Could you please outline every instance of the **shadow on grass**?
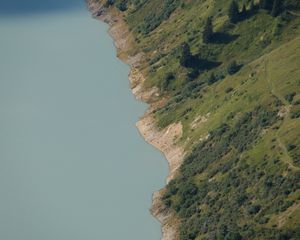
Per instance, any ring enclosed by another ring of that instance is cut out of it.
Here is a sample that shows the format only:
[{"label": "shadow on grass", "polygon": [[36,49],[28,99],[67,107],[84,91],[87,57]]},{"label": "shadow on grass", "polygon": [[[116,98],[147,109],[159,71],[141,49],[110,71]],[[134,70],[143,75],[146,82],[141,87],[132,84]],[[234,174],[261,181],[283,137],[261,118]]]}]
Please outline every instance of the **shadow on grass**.
[{"label": "shadow on grass", "polygon": [[237,34],[233,35],[223,32],[215,32],[213,36],[211,41],[212,43],[221,44],[227,44],[237,39],[240,36]]},{"label": "shadow on grass", "polygon": [[194,55],[196,56],[192,56],[188,61],[186,65],[186,67],[194,69],[203,70],[209,70],[214,68],[220,65],[221,63],[222,62],[217,62],[211,61],[204,59],[203,59],[198,55]]}]

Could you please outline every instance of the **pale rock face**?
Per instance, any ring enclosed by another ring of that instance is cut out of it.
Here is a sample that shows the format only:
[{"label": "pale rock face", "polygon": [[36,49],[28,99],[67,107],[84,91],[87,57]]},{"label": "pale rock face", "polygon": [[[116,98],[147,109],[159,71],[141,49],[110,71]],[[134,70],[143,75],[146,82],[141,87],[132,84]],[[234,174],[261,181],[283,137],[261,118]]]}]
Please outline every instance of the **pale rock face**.
[{"label": "pale rock face", "polygon": [[[147,102],[151,102],[159,96],[159,90],[155,87],[149,90],[144,90],[143,85],[145,79],[142,73],[138,68],[141,58],[143,57],[141,53],[137,54],[134,56],[129,56],[123,52],[130,48],[132,39],[127,27],[123,21],[117,14],[107,13],[105,9],[102,9],[102,6],[92,0],[87,0],[88,6],[94,17],[109,24],[109,33],[113,39],[118,52],[118,57],[126,63],[130,65],[131,69],[129,76],[132,91],[137,99]],[[177,144],[182,135],[182,126],[181,122],[175,123],[160,131],[155,125],[155,122],[151,113],[159,104],[155,104],[151,104],[148,110],[142,118],[138,121],[136,125],[140,133],[148,143],[154,146],[164,154],[169,164],[169,174],[167,178],[167,183],[174,178],[183,160],[184,154],[183,148]],[[161,222],[163,235],[162,240],[178,240],[178,226],[179,222],[171,211],[165,207],[161,200],[164,189],[161,189],[153,194],[153,200],[151,210],[151,214],[157,218]]]}]

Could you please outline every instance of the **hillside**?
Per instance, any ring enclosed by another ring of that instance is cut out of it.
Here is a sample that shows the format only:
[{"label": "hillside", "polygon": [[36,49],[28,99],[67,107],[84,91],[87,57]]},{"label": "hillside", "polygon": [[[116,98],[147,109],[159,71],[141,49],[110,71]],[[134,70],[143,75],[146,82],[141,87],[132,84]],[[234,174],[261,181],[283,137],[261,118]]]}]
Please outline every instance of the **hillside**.
[{"label": "hillside", "polygon": [[142,99],[151,104],[150,115],[159,131],[164,131],[175,124],[182,124],[182,133],[180,138],[173,140],[184,150],[185,156],[180,167],[164,189],[159,192],[163,210],[171,214],[167,223],[176,225],[176,234],[171,239],[189,240],[212,239],[222,239],[231,240],[244,239],[271,240],[300,239],[300,2],[296,0],[231,1],[223,0],[92,0],[100,4],[95,14],[100,15],[105,14],[113,16],[122,22],[128,43],[125,49],[120,46],[119,55],[129,57],[138,56],[138,63],[133,67],[142,75],[144,80],[138,83],[149,96]]}]

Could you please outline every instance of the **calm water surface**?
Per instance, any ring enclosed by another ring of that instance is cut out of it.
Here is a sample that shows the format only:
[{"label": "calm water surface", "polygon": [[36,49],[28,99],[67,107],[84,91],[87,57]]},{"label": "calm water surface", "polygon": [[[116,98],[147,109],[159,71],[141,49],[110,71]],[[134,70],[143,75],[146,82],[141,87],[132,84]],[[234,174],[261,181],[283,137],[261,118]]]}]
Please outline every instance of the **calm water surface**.
[{"label": "calm water surface", "polygon": [[160,224],[150,215],[148,210],[151,204],[151,193],[163,186],[167,170],[167,165],[161,154],[143,141],[135,127],[135,123],[145,110],[145,105],[135,101],[129,89],[127,76],[129,68],[117,59],[112,41],[106,33],[107,26],[91,18],[82,1],[54,0],[0,0],[0,151],[0,240],[160,240]]}]

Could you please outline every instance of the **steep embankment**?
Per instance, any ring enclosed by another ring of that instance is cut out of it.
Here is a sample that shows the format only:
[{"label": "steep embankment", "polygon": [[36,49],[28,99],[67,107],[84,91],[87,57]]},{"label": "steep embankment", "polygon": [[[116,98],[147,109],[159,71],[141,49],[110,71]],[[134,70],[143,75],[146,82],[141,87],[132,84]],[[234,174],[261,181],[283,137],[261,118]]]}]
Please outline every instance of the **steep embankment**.
[{"label": "steep embankment", "polygon": [[133,92],[138,98],[150,104],[150,108],[137,125],[145,139],[164,153],[169,162],[170,170],[167,187],[154,194],[152,212],[163,224],[164,239],[271,239],[300,239],[300,120],[300,85],[299,81],[300,49],[300,33],[299,2],[294,0],[249,2],[220,0],[216,1],[206,0],[142,0],[138,1],[130,0],[102,1],[90,0],[89,5],[93,14],[110,25],[110,33],[115,40],[119,57],[131,66],[130,79]]},{"label": "steep embankment", "polygon": [[[142,118],[138,121],[136,125],[139,131],[145,140],[163,153],[168,161],[169,167],[169,175],[166,182],[168,182],[173,179],[182,162],[184,153],[182,147],[176,143],[182,135],[182,125],[179,123],[173,124],[166,129],[162,130],[158,129],[153,118],[153,110],[162,105],[165,100],[163,98],[159,99],[160,96],[156,87],[149,89],[142,88],[145,79],[139,68],[142,56],[143,56],[142,52],[132,56],[127,52],[134,47],[132,41],[132,36],[121,14],[113,9],[107,10],[98,2],[91,0],[87,1],[89,9],[95,17],[102,21],[106,22],[109,26],[109,33],[114,40],[115,45],[117,49],[118,56],[121,60],[130,65],[131,68],[129,76],[132,91],[136,98],[150,104],[149,108]],[[178,234],[178,221],[175,215],[168,209],[164,205],[161,200],[163,194],[165,190],[163,189],[154,193],[153,194],[153,201],[151,209],[151,213],[161,222],[162,226],[163,240],[171,240],[176,238]]]}]

